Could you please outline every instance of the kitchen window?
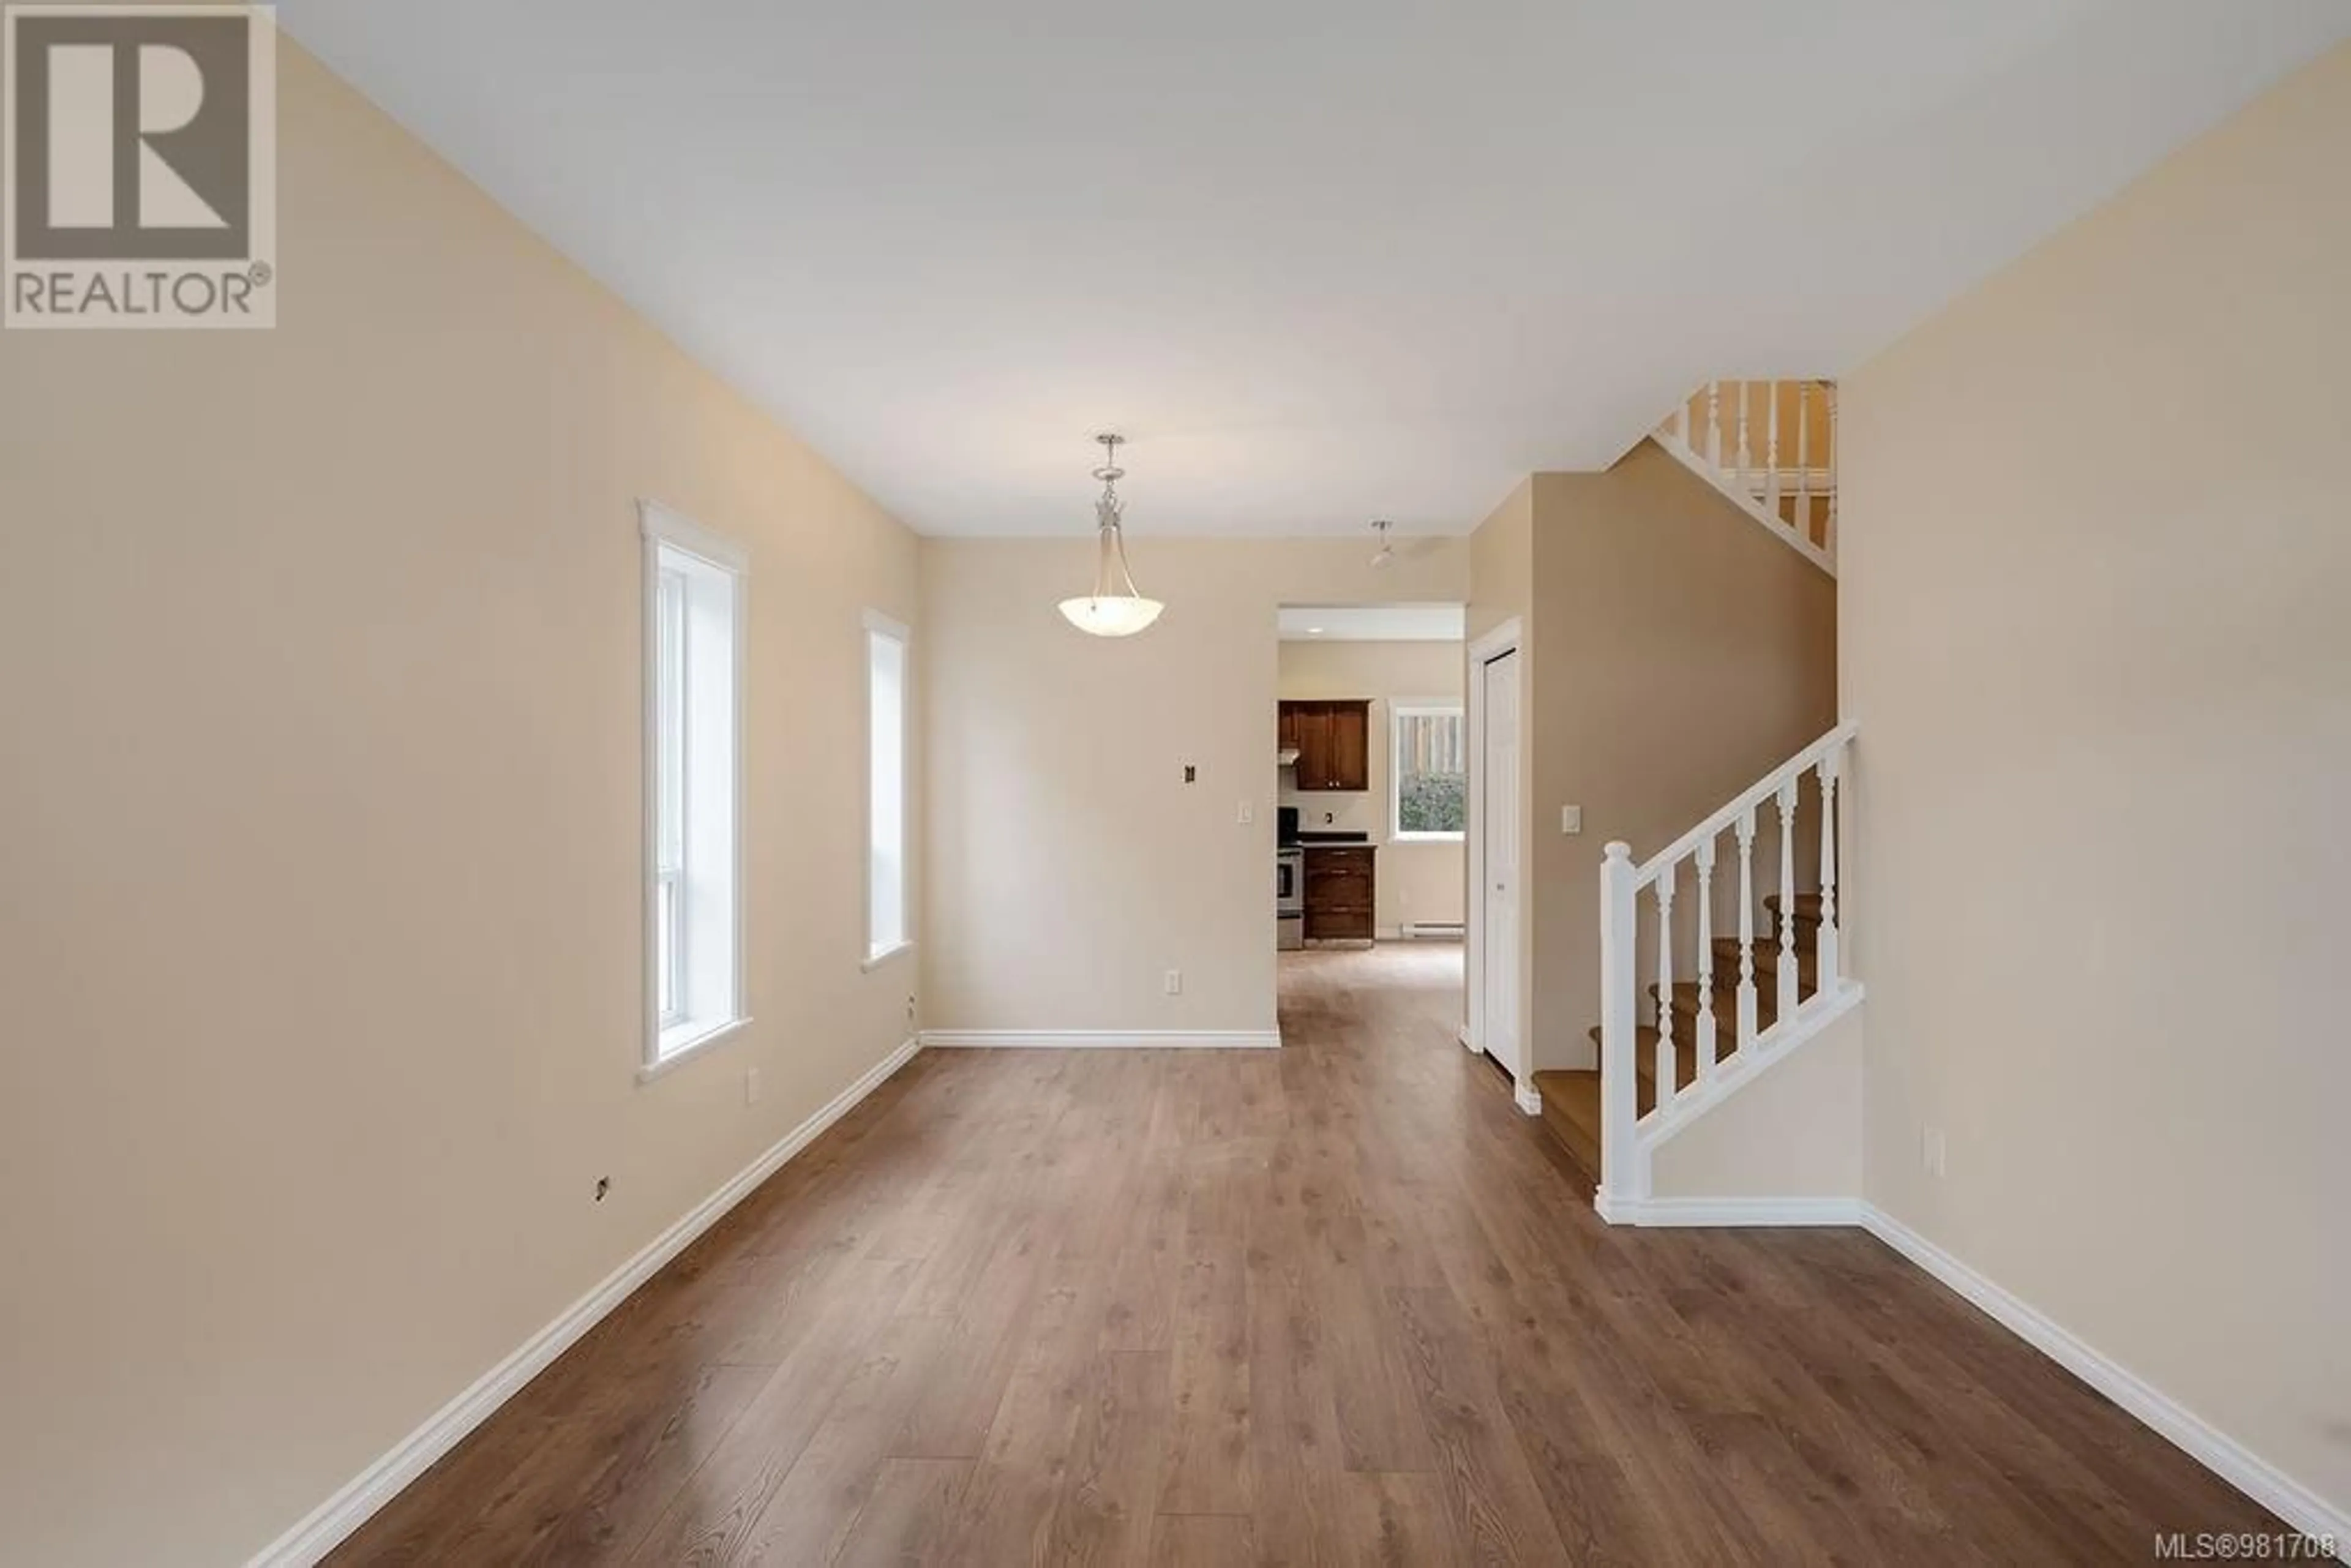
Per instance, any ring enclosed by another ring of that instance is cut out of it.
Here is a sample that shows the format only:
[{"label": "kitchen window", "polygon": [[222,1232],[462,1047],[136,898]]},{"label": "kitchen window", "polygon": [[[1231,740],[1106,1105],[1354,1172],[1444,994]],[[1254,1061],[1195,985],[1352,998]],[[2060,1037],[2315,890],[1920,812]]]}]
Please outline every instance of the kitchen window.
[{"label": "kitchen window", "polygon": [[906,829],[908,695],[908,629],[870,611],[866,616],[869,700],[869,798],[867,818],[868,876],[865,967],[870,968],[908,947]]},{"label": "kitchen window", "polygon": [[1458,703],[1395,703],[1391,706],[1390,838],[1399,841],[1459,841],[1465,828],[1466,766],[1464,709]]},{"label": "kitchen window", "polygon": [[747,559],[740,549],[655,504],[641,507],[645,573],[647,797],[647,1033],[641,1077],[650,1078],[747,1023],[742,993],[740,753]]}]

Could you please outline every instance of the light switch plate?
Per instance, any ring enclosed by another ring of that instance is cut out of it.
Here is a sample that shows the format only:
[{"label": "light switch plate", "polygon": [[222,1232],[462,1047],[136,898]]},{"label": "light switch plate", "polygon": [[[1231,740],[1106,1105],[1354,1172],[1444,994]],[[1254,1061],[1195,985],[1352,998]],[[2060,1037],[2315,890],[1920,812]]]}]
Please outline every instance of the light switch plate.
[{"label": "light switch plate", "polygon": [[1238,803],[1237,822],[1243,825],[1252,824],[1254,821],[1254,804],[1247,800]]},{"label": "light switch plate", "polygon": [[1563,805],[1561,810],[1561,831],[1566,835],[1577,835],[1583,831],[1582,810],[1580,805]]}]

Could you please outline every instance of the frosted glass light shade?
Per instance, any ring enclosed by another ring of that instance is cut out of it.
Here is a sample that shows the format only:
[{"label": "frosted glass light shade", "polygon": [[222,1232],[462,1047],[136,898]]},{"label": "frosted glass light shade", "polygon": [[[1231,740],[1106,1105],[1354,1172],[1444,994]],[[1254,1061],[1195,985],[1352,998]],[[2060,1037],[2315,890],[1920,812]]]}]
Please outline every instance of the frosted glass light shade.
[{"label": "frosted glass light shade", "polygon": [[1062,600],[1058,606],[1066,619],[1080,631],[1097,636],[1122,637],[1137,633],[1153,624],[1165,608],[1161,601],[1138,596],[1087,595]]}]

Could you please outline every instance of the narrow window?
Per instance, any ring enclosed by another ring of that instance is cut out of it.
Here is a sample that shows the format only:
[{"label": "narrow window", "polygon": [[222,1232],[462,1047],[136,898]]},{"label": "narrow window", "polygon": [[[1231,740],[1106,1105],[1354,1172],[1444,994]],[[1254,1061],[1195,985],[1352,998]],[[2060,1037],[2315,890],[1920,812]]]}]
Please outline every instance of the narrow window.
[{"label": "narrow window", "polygon": [[868,866],[866,963],[868,968],[908,946],[906,821],[906,768],[908,714],[907,628],[871,612],[866,616],[869,700],[869,796],[867,818]]},{"label": "narrow window", "polygon": [[1460,840],[1465,829],[1466,773],[1463,710],[1458,703],[1398,703],[1392,706],[1391,838],[1400,840]]},{"label": "narrow window", "polygon": [[737,548],[653,504],[643,505],[646,636],[648,841],[647,933],[648,1031],[643,1064],[648,1076],[747,1022],[742,998],[739,735],[744,655],[746,558]]}]

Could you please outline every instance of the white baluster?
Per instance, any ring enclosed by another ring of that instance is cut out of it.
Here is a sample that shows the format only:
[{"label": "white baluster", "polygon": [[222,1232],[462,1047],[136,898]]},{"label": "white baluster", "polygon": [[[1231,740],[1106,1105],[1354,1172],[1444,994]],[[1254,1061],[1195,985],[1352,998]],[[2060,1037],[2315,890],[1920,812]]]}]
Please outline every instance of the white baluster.
[{"label": "white baluster", "polygon": [[1773,382],[1766,384],[1769,402],[1767,415],[1767,505],[1775,521],[1781,518],[1781,506],[1779,388],[1782,383]]},{"label": "white baluster", "polygon": [[1656,1088],[1654,1108],[1662,1110],[1670,1103],[1677,1090],[1677,1063],[1673,1037],[1673,939],[1671,914],[1675,893],[1676,866],[1668,862],[1656,882],[1659,938],[1657,970],[1657,1031],[1655,1067]]},{"label": "white baluster", "polygon": [[1825,992],[1833,988],[1841,977],[1836,904],[1838,820],[1836,814],[1836,795],[1841,768],[1843,746],[1832,747],[1820,764],[1821,797],[1821,921],[1816,938],[1816,989]]},{"label": "white baluster", "polygon": [[1711,1074],[1717,1062],[1717,1025],[1712,1001],[1714,988],[1711,904],[1711,882],[1716,852],[1715,841],[1708,838],[1696,851],[1698,944],[1697,948],[1698,1011],[1697,1022],[1698,1078],[1702,1082]]},{"label": "white baluster", "polygon": [[1722,431],[1719,410],[1720,382],[1708,382],[1706,390],[1707,404],[1705,421],[1707,434],[1707,457],[1709,464],[1719,470],[1722,465]]},{"label": "white baluster", "polygon": [[1755,897],[1752,892],[1752,852],[1756,831],[1756,814],[1751,807],[1740,815],[1736,829],[1740,857],[1740,978],[1737,995],[1737,1040],[1741,1050],[1751,1044],[1758,1031],[1758,1004],[1753,965]]},{"label": "white baluster", "polygon": [[1636,873],[1626,843],[1614,841],[1605,846],[1601,882],[1602,915],[1602,1196],[1635,1200],[1646,1197],[1646,1164],[1639,1158],[1635,1130],[1637,1115],[1636,946],[1637,905]]},{"label": "white baluster", "polygon": [[1739,490],[1742,496],[1752,494],[1752,488],[1750,474],[1752,466],[1749,428],[1750,384],[1739,382],[1736,465]]},{"label": "white baluster", "polygon": [[1810,484],[1809,423],[1808,413],[1811,398],[1811,383],[1798,382],[1796,444],[1798,478],[1796,512],[1799,532],[1808,543],[1813,537],[1812,500]]},{"label": "white baluster", "polygon": [[1823,547],[1833,558],[1835,552],[1838,520],[1841,463],[1841,446],[1836,382],[1823,382],[1829,430],[1829,483]]},{"label": "white baluster", "polygon": [[1780,952],[1777,974],[1776,1024],[1789,1019],[1797,1008],[1798,962],[1794,943],[1795,923],[1795,847],[1794,819],[1797,802],[1797,779],[1792,775],[1781,787],[1777,798],[1781,820]]}]

